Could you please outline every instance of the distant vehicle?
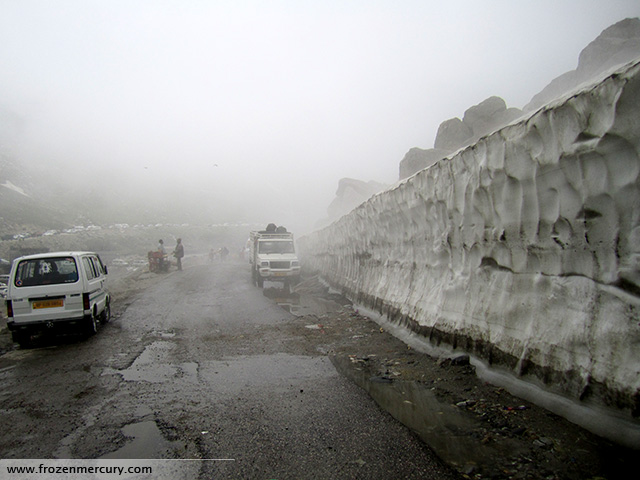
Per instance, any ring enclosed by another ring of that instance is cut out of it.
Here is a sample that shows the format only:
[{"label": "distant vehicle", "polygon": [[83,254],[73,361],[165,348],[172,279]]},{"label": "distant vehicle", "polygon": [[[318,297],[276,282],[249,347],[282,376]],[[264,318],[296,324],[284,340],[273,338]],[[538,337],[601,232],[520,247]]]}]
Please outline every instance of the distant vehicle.
[{"label": "distant vehicle", "polygon": [[294,238],[292,233],[287,231],[284,227],[277,227],[270,223],[264,231],[251,231],[249,239],[250,247],[249,260],[252,270],[252,279],[255,285],[262,288],[265,281],[283,282],[286,286],[298,283],[300,278],[300,266],[298,258],[295,252]]},{"label": "distant vehicle", "polygon": [[30,345],[32,335],[45,332],[60,333],[66,332],[83,333],[88,335],[95,334],[99,323],[107,323],[110,318],[110,306],[111,298],[107,288],[107,269],[97,254],[92,252],[56,252],[19,257],[14,260],[9,277],[6,305],[7,309],[7,327],[12,333],[13,341],[24,347]]}]

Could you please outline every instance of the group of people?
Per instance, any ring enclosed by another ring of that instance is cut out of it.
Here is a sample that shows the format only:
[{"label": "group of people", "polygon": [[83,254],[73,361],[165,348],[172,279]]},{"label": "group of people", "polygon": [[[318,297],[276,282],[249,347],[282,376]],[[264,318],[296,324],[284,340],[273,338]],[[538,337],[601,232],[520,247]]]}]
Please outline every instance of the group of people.
[{"label": "group of people", "polygon": [[[172,253],[172,255],[176,258],[177,268],[178,270],[182,270],[182,259],[184,256],[184,249],[181,238],[177,238],[177,244]],[[164,265],[164,259],[166,255],[166,251],[164,245],[163,239],[160,239],[158,245],[157,251],[162,254],[159,259],[160,265],[160,270],[163,270]]]},{"label": "group of people", "polygon": [[229,253],[229,251],[225,245],[217,250],[211,249],[209,253],[209,261],[211,264],[214,260],[216,256],[219,257],[220,261],[224,261],[227,257]]},{"label": "group of people", "polygon": [[[158,258],[159,266],[159,271],[164,271],[168,270],[168,264],[166,264],[166,258],[167,254],[164,242],[161,238],[158,242],[156,258]],[[173,257],[176,257],[177,270],[182,270],[182,259],[184,256],[184,249],[181,238],[177,238],[177,243],[172,253]],[[221,261],[225,261],[230,252],[226,246],[224,246],[216,250],[212,248],[209,253],[209,260],[211,264],[216,257]]]}]

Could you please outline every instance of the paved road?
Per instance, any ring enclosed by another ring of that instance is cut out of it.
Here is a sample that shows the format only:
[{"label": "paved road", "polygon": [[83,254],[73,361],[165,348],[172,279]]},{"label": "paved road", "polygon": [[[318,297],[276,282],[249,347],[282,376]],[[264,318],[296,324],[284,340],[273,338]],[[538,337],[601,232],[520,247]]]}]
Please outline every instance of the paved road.
[{"label": "paved road", "polygon": [[281,308],[250,283],[248,268],[243,264],[196,265],[160,277],[132,299],[130,305],[90,339],[12,351],[0,357],[0,458],[120,458],[219,459],[199,462],[185,461],[180,474],[184,478],[238,478],[279,479],[332,478],[395,479],[406,478],[437,479],[458,478],[435,458],[418,438],[380,409],[363,391],[339,375],[323,352],[327,347],[314,344],[305,333],[305,322]]}]

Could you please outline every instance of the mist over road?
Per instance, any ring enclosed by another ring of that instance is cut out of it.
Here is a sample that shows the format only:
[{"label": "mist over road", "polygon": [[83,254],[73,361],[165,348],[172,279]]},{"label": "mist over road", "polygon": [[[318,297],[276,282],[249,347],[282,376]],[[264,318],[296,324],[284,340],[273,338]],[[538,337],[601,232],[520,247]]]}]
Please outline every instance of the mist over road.
[{"label": "mist over road", "polygon": [[0,450],[5,458],[128,458],[230,459],[225,461],[190,462],[180,473],[187,478],[457,478],[410,432],[381,410],[365,392],[339,375],[323,351],[328,349],[308,334],[304,318],[289,314],[252,285],[247,264],[230,262],[187,266],[184,271],[154,277],[150,286],[118,305],[118,295],[114,301],[114,318],[92,338],[9,352],[0,357],[0,402],[3,408],[0,432]]}]

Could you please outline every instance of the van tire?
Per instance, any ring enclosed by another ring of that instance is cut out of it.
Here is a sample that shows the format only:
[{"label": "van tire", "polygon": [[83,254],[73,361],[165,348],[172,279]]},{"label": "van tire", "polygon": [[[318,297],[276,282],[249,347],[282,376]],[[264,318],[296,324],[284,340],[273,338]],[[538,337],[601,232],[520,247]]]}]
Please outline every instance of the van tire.
[{"label": "van tire", "polygon": [[23,333],[13,332],[12,335],[12,341],[19,344],[20,348],[29,348],[31,345],[31,335],[28,333]]},{"label": "van tire", "polygon": [[105,307],[100,317],[100,322],[101,324],[105,324],[109,322],[111,317],[110,304],[108,301],[105,303]]},{"label": "van tire", "polygon": [[97,332],[97,323],[96,316],[92,314],[92,315],[86,317],[85,320],[85,332],[87,336],[91,336],[96,334]]}]

